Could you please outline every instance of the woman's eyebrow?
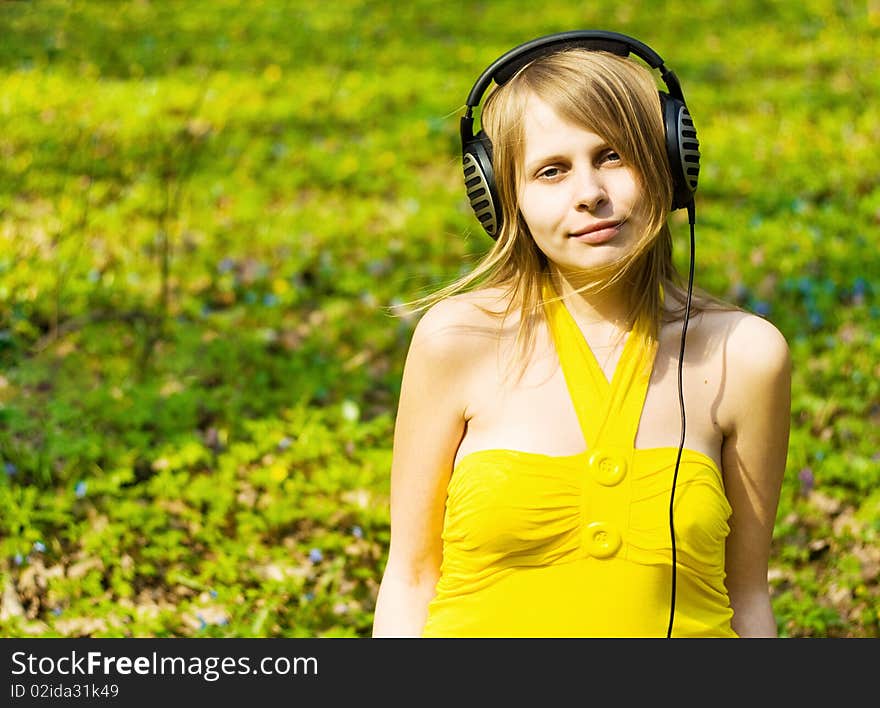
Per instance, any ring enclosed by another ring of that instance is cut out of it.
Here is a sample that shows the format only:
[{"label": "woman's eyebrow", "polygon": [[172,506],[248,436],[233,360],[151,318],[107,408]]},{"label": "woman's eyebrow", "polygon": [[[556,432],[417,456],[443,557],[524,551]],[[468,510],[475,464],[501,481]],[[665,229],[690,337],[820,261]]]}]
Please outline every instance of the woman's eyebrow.
[{"label": "woman's eyebrow", "polygon": [[567,159],[564,155],[558,154],[536,158],[526,165],[527,171],[531,172],[547,164],[559,162],[563,162]]}]

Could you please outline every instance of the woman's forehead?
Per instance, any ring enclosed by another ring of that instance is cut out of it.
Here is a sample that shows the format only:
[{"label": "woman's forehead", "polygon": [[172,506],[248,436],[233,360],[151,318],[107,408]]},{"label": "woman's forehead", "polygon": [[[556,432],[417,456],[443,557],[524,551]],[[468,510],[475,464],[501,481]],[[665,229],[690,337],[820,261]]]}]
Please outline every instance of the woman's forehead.
[{"label": "woman's forehead", "polygon": [[605,139],[591,130],[560,115],[550,104],[533,94],[526,102],[523,113],[524,160],[528,162],[545,153],[563,153],[570,150],[594,147],[606,143]]}]

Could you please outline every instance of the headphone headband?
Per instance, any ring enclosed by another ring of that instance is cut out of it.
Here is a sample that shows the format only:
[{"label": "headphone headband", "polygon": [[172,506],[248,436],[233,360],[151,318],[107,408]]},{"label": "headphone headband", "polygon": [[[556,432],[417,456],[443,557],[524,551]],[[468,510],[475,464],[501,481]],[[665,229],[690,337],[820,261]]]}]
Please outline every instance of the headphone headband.
[{"label": "headphone headband", "polygon": [[674,73],[665,68],[663,59],[653,50],[641,41],[620,33],[600,30],[575,30],[543,36],[522,44],[508,51],[489,66],[476,81],[467,98],[468,113],[479,104],[486,90],[493,81],[499,85],[504,85],[522,67],[537,58],[570,47],[581,47],[594,51],[606,51],[625,57],[631,53],[642,59],[653,69],[659,70],[671,96],[684,100],[679,82]]}]

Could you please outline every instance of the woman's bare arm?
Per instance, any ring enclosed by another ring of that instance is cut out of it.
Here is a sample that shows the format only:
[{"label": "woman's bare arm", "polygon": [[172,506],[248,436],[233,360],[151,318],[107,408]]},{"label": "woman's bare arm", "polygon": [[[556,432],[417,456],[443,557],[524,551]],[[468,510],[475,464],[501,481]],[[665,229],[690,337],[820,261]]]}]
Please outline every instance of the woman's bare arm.
[{"label": "woman's bare arm", "polygon": [[434,597],[442,558],[441,538],[447,487],[453,467],[455,455],[464,432],[465,386],[463,379],[469,370],[467,339],[456,325],[462,311],[460,303],[444,301],[428,310],[416,327],[405,364],[395,429],[391,476],[391,539],[388,560],[380,586],[374,617],[373,636],[421,636],[426,619],[428,602]]},{"label": "woman's bare arm", "polygon": [[725,438],[722,449],[722,462],[726,493],[732,507],[729,535],[726,548],[726,584],[734,613],[732,627],[740,637],[776,637],[778,632],[771,606],[767,576],[770,550],[782,481],[786,465],[790,427],[791,356],[784,336],[771,323],[756,316],[749,316],[742,319],[731,332],[727,347],[731,372],[734,419],[734,429]]}]

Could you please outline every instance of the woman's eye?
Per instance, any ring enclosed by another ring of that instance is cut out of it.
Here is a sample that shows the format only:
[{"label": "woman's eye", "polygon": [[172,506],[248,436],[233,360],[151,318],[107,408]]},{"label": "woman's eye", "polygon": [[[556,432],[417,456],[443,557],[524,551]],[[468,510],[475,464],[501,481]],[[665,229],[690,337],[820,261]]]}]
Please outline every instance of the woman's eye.
[{"label": "woman's eye", "polygon": [[618,162],[622,161],[620,155],[616,152],[612,150],[608,150],[602,157],[602,161]]},{"label": "woman's eye", "polygon": [[551,167],[541,171],[537,176],[542,179],[552,179],[556,177],[561,173],[559,169],[555,167]]}]

